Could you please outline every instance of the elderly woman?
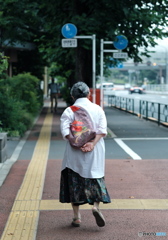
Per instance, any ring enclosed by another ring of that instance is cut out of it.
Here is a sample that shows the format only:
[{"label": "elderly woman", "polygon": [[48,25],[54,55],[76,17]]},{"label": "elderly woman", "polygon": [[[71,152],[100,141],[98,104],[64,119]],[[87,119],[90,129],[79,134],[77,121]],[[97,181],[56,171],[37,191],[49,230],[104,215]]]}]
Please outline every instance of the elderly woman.
[{"label": "elderly woman", "polygon": [[99,209],[99,202],[107,203],[111,203],[110,198],[106,188],[104,180],[105,166],[105,151],[104,138],[107,133],[107,123],[105,115],[103,110],[100,106],[93,103],[89,100],[90,93],[89,88],[84,82],[78,82],[74,84],[71,90],[71,95],[75,102],[74,105],[85,109],[90,116],[93,123],[94,130],[96,134],[95,138],[85,144],[79,149],[72,147],[68,140],[70,133],[70,125],[74,119],[74,113],[70,107],[67,107],[64,111],[60,119],[61,121],[61,130],[63,138],[67,141],[64,157],[62,164],[61,178],[60,189],[60,202],[65,203],[71,203],[73,208],[74,216],[72,223],[72,226],[79,227],[81,223],[81,216],[79,210],[79,205],[88,203],[93,205],[92,212],[98,226],[101,227],[105,226],[105,220],[102,214]]}]

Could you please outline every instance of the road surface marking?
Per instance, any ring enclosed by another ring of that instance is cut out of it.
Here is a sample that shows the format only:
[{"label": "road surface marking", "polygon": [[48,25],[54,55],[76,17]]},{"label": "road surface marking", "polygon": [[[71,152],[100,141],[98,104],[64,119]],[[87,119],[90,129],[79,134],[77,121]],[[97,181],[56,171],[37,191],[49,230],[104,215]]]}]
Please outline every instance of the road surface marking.
[{"label": "road surface marking", "polygon": [[127,154],[131,156],[132,159],[137,160],[142,160],[142,158],[138,155],[130,148],[120,139],[115,139],[117,138],[114,139],[117,143]]},{"label": "road surface marking", "polygon": [[[104,210],[108,209],[112,209],[119,210],[117,209],[124,210],[126,209],[129,210],[168,210],[168,199],[113,199],[111,200],[112,202],[108,204],[106,204],[100,203],[100,209]],[[72,210],[72,207],[70,203],[60,203],[59,200],[41,200],[39,208],[41,211],[58,210]],[[84,204],[86,205],[81,205],[80,208],[82,210],[87,210],[91,209],[91,206],[88,204]]]},{"label": "road surface marking", "polygon": [[126,140],[133,140],[131,141],[138,140],[144,140],[142,141],[147,140],[168,140],[168,138],[166,137],[161,137],[163,138],[160,137],[156,138],[158,137],[154,138],[120,138],[120,139],[125,141]]}]

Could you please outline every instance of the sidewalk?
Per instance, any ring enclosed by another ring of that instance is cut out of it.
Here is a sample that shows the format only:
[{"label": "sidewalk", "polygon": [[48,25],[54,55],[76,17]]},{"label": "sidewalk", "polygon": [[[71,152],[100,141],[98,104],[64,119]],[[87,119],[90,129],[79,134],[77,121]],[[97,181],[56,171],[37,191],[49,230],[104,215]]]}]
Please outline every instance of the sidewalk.
[{"label": "sidewalk", "polygon": [[[29,135],[31,130],[29,131],[27,131],[22,139],[19,140],[19,139],[10,140],[10,138],[7,142],[7,150],[8,158],[4,163],[0,163],[0,186],[2,185],[5,179],[14,163],[18,160],[18,158]],[[60,99],[59,98],[58,107],[58,108],[62,109],[66,107],[66,103]],[[37,118],[35,121],[36,122]],[[45,108],[45,105],[44,106]]]},{"label": "sidewalk", "polygon": [[[167,183],[166,179],[167,173],[167,161],[153,162],[147,160],[143,161],[136,161],[129,159],[106,159],[106,184],[111,197],[113,200],[111,204],[101,204],[101,208],[107,222],[105,228],[99,228],[96,224],[89,205],[85,205],[81,206],[82,224],[80,228],[73,228],[70,224],[72,220],[72,213],[70,204],[60,204],[58,200],[59,198],[59,184],[61,163],[65,145],[60,132],[59,119],[62,112],[65,107],[64,103],[59,102],[57,114],[51,114],[46,103],[33,128],[26,133],[25,137],[16,143],[9,142],[10,147],[10,159],[1,166],[1,170],[6,171],[7,176],[0,189],[0,212],[1,216],[0,221],[0,240],[60,240],[64,239],[69,240],[98,240],[102,239],[107,240],[138,240],[140,235],[146,237],[145,239],[154,239],[156,232],[162,233],[168,232],[167,224],[168,220],[168,206]],[[119,121],[121,118],[120,113],[113,118],[110,111],[107,111],[107,120],[110,126],[117,123],[111,121]],[[130,115],[132,127],[137,119]],[[163,240],[168,239],[162,236]],[[120,134],[120,128],[117,133]],[[10,172],[7,172],[10,168]]]}]

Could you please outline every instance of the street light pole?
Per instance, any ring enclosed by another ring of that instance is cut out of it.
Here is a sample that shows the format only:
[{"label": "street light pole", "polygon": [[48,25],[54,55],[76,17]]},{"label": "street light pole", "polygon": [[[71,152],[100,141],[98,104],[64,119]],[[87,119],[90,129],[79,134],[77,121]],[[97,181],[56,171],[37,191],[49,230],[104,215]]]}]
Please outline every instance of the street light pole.
[{"label": "street light pole", "polygon": [[168,52],[166,47],[166,79],[165,83],[168,84]]},{"label": "street light pole", "polygon": [[168,49],[166,47],[159,45],[159,47],[161,47],[165,49],[165,50],[166,55],[165,53],[166,60],[165,58],[166,70],[166,75],[165,84],[168,84]]}]

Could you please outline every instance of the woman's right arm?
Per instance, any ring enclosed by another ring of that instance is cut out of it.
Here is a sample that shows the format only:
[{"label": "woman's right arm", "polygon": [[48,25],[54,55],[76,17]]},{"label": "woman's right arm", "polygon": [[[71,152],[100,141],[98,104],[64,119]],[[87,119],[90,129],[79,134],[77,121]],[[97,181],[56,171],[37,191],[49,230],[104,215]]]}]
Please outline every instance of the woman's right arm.
[{"label": "woman's right arm", "polygon": [[67,108],[66,108],[61,116],[60,121],[61,122],[60,127],[62,135],[64,139],[64,140],[68,140],[69,131],[70,127],[70,123],[72,122],[73,117],[73,113],[69,107]]}]

